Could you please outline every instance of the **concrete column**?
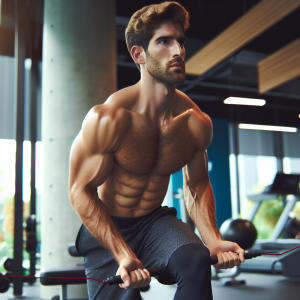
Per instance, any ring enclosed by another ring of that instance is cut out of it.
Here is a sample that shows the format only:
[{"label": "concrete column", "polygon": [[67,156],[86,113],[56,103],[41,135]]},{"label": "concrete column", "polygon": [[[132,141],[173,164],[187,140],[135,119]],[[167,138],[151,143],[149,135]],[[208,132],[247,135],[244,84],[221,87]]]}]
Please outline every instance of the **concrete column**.
[{"label": "concrete column", "polygon": [[[68,185],[69,153],[72,142],[79,131],[84,117],[91,107],[104,102],[110,94],[116,91],[116,45],[115,22],[115,0],[45,0],[44,13],[43,46],[42,103],[42,138],[44,146],[44,183],[41,207],[41,269],[74,266],[79,263],[83,263],[83,259],[72,258],[67,251],[68,244],[74,241],[81,222],[71,206],[68,197]],[[86,298],[86,285],[75,285],[68,288],[68,298]],[[54,295],[59,294],[59,287],[42,287],[42,299],[49,299]]]}]

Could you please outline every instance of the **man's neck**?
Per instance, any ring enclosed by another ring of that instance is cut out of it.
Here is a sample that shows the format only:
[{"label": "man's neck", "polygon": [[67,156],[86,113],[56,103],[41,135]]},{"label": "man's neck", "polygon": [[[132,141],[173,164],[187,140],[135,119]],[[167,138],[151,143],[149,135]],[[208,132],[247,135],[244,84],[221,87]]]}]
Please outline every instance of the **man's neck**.
[{"label": "man's neck", "polygon": [[138,102],[138,110],[139,112],[148,116],[156,123],[163,125],[166,121],[173,116],[173,110],[175,102],[176,92],[175,88],[175,84],[168,84],[156,81],[150,74],[146,74],[146,76],[141,76],[141,80],[138,82],[139,92],[140,96]]}]

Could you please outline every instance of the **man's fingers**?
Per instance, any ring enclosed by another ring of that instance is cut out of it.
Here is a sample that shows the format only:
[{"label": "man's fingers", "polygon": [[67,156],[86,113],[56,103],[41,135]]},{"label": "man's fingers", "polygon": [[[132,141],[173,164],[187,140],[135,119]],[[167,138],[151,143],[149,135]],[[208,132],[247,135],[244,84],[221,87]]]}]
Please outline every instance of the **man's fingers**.
[{"label": "man's fingers", "polygon": [[234,260],[230,253],[231,252],[226,252],[222,253],[227,257],[227,268],[233,268],[234,266]]},{"label": "man's fingers", "polygon": [[219,269],[227,269],[228,267],[228,257],[223,253],[219,253],[217,254],[218,258],[218,264],[216,264],[216,268]]},{"label": "man's fingers", "polygon": [[230,264],[229,268],[234,268],[232,267],[236,266],[240,265],[240,261],[239,257],[236,253],[229,251],[228,254],[230,257]]},{"label": "man's fingers", "polygon": [[228,252],[219,253],[217,256],[218,256],[218,264],[217,264],[214,266],[218,269],[223,269],[232,268],[235,266],[239,266],[241,262],[240,259],[240,257],[235,253],[230,251]]},{"label": "man's fingers", "polygon": [[142,280],[142,277],[139,271],[137,270],[133,270],[135,271],[130,272],[131,282],[130,288],[135,288],[139,286],[139,281]]},{"label": "man's fingers", "polygon": [[232,254],[234,257],[234,264],[235,266],[239,266],[241,263],[241,261],[239,255],[235,253],[232,253]]},{"label": "man's fingers", "polygon": [[128,289],[130,287],[131,283],[131,276],[129,276],[129,275],[125,270],[125,272],[120,271],[120,274],[122,279],[124,283],[119,284],[120,287],[126,289]]},{"label": "man's fingers", "polygon": [[150,282],[151,280],[151,276],[148,270],[144,269],[142,270],[140,270],[142,274],[143,278],[143,283],[142,281],[143,286],[147,286]]},{"label": "man's fingers", "polygon": [[244,255],[245,251],[241,248],[239,248],[236,252],[239,256],[241,262],[244,262],[245,260]]},{"label": "man's fingers", "polygon": [[147,277],[147,286],[151,281],[151,275],[149,271],[148,270],[144,268],[143,270]]},{"label": "man's fingers", "polygon": [[149,272],[145,269],[137,269],[139,270],[135,270],[134,272],[136,276],[136,282],[133,287],[135,288],[147,286],[151,280],[151,277]]}]

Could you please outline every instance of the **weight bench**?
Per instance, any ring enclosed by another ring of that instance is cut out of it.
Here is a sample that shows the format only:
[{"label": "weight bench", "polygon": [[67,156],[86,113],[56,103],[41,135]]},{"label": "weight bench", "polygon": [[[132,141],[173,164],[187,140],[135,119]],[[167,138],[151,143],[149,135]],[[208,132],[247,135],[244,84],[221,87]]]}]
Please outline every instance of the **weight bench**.
[{"label": "weight bench", "polygon": [[[40,272],[40,277],[86,277],[85,274],[85,268],[83,264],[75,267],[60,268],[56,268],[44,270]],[[44,279],[40,278],[40,283],[45,286],[61,285],[61,291],[60,296],[56,295],[51,298],[51,300],[67,300],[67,285],[72,284],[80,284],[87,283],[87,279]],[[69,244],[68,249],[69,254],[74,257],[78,257],[82,256],[76,250],[75,244]],[[139,288],[140,292],[145,292],[150,289],[150,285]]]},{"label": "weight bench", "polygon": [[[84,265],[79,265],[79,266],[63,268],[56,268],[44,270],[41,272],[40,277],[85,277],[85,269]],[[51,300],[67,300],[67,285],[72,284],[81,284],[86,283],[86,279],[44,279],[41,278],[40,281],[41,284],[47,286],[57,285],[61,285],[61,292],[60,296],[58,295],[53,296]],[[78,257],[80,256],[76,249],[74,244],[69,244],[68,251],[71,256]]]}]

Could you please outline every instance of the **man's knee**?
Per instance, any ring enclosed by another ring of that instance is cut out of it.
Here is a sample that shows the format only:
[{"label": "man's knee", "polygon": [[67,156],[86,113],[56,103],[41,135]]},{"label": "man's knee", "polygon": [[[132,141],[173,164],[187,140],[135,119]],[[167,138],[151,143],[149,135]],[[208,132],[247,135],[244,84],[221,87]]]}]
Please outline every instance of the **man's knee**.
[{"label": "man's knee", "polygon": [[201,280],[201,278],[205,278],[210,277],[211,270],[210,257],[210,253],[208,249],[204,245],[198,244],[189,244],[180,247],[173,253],[169,261],[168,268],[171,274],[175,277],[176,281],[187,279],[188,280]]}]

